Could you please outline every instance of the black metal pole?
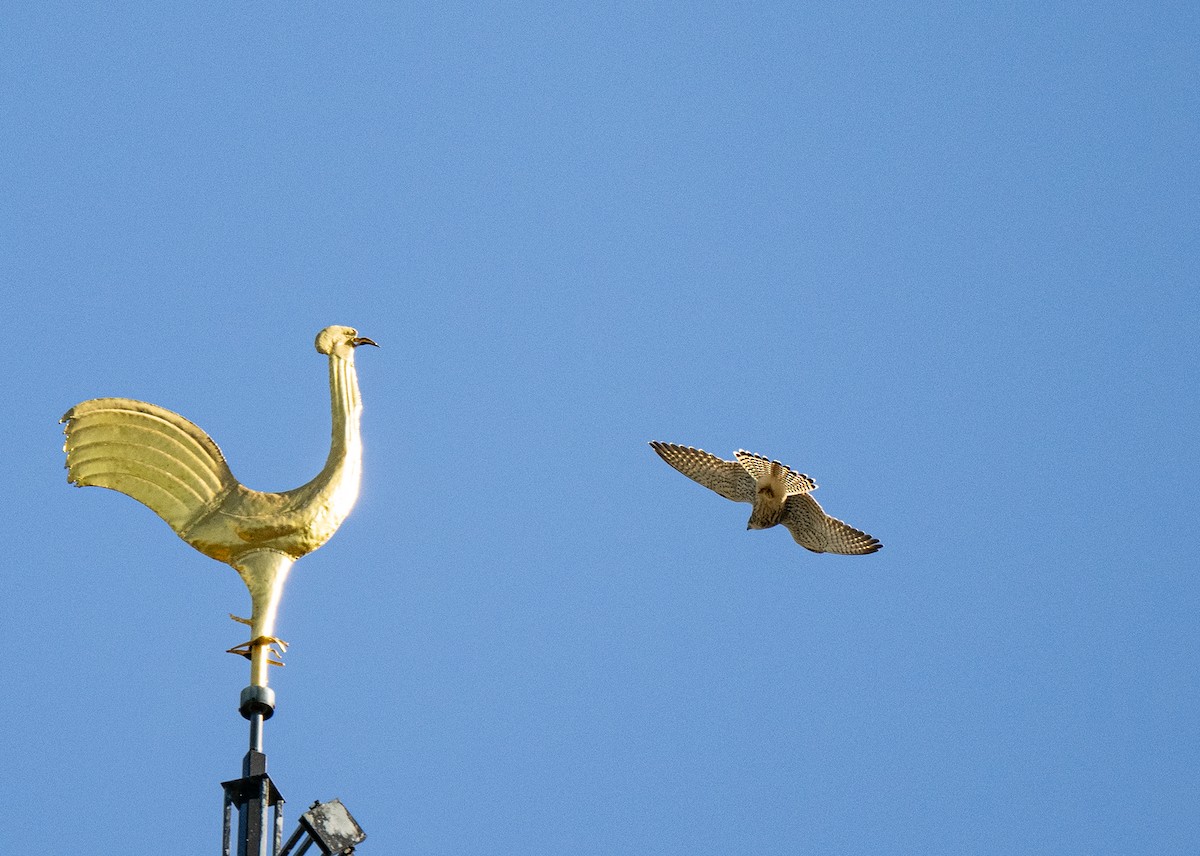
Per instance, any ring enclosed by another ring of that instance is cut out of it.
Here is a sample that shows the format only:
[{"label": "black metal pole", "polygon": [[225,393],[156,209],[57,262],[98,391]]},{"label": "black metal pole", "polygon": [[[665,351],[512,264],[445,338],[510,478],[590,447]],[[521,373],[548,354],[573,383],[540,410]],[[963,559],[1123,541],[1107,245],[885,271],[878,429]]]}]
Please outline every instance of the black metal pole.
[{"label": "black metal pole", "polygon": [[269,856],[265,848],[266,840],[264,825],[270,786],[269,777],[266,773],[266,756],[261,751],[249,750],[243,762],[243,781],[246,785],[243,794],[243,801],[239,803],[239,813],[238,836],[239,845],[238,856]]},{"label": "black metal pole", "polygon": [[[237,856],[269,856],[278,851],[282,832],[281,805],[284,801],[267,773],[267,758],[263,750],[263,724],[274,713],[274,693],[266,687],[250,686],[242,690],[239,711],[250,723],[250,747],[243,760],[241,778],[222,783],[225,793],[225,810],[223,856],[229,855],[229,808],[231,804],[238,807]],[[275,815],[273,824],[268,821],[268,812],[273,807]]]}]

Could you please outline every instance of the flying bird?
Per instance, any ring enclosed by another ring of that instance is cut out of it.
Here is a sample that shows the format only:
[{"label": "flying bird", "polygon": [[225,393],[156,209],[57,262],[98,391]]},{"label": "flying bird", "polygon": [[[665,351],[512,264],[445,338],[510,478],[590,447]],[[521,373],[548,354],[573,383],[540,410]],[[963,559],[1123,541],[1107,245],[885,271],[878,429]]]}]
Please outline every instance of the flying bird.
[{"label": "flying bird", "polygon": [[874,553],[883,546],[877,539],[828,515],[809,494],[818,486],[809,476],[799,473],[780,463],[743,450],[738,450],[733,461],[725,460],[697,448],[653,441],[649,444],[663,460],[688,477],[730,500],[753,504],[747,529],[766,529],[781,523],[787,528],[796,542],[810,551],[854,555]]},{"label": "flying bird", "polygon": [[324,544],[341,525],[356,501],[360,484],[362,448],[360,434],[361,401],[354,363],[355,348],[376,343],[347,326],[329,326],[316,335],[315,349],[329,358],[333,439],[326,463],[318,475],[304,486],[278,494],[248,489],[235,479],[220,449],[208,435],[187,419],[158,405],[122,398],[99,398],[79,403],[63,416],[68,481],[78,486],[99,486],[119,491],[141,502],[165,520],[182,539],[200,552],[237,570],[251,593],[251,619],[235,619],[251,626],[251,640],[231,650],[251,659],[251,684],[266,686],[268,656],[272,644],[287,646],[274,636],[274,626],[284,583],[293,562]]}]

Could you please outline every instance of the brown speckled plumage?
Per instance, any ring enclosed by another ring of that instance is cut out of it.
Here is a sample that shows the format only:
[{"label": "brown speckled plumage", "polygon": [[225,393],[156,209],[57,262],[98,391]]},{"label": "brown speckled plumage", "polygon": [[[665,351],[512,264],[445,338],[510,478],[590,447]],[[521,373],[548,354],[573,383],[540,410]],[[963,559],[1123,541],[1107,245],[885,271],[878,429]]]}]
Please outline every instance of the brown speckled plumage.
[{"label": "brown speckled plumage", "polygon": [[742,450],[735,452],[735,461],[728,461],[697,448],[653,441],[649,444],[668,464],[698,483],[733,501],[752,503],[753,508],[747,528],[762,529],[782,524],[790,531],[795,541],[810,551],[854,555],[874,553],[883,546],[877,539],[826,514],[810,493],[818,487],[810,477],[792,470],[779,462]]}]

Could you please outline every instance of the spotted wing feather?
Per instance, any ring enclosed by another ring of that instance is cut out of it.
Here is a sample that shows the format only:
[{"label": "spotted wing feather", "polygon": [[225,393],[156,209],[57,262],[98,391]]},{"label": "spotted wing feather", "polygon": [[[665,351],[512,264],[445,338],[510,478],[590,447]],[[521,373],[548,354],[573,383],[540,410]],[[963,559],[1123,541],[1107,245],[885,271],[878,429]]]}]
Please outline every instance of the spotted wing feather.
[{"label": "spotted wing feather", "polygon": [[725,460],[702,450],[691,447],[653,441],[649,444],[661,458],[677,470],[698,483],[733,501],[754,503],[756,489],[755,480],[738,462]]},{"label": "spotted wing feather", "polygon": [[788,528],[796,542],[812,552],[826,552],[848,555],[858,555],[876,552],[883,546],[877,539],[826,514],[818,503],[809,494],[798,494],[787,497],[781,523]]}]

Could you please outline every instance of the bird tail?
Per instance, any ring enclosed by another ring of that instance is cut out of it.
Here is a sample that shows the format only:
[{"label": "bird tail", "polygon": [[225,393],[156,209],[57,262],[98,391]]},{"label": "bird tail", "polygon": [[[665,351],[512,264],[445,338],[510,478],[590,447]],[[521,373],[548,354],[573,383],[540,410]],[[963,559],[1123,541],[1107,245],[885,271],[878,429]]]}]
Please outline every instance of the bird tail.
[{"label": "bird tail", "polygon": [[122,492],[149,507],[178,533],[236,483],[222,454],[210,437],[183,416],[152,404],[121,398],[103,398],[85,401],[70,409],[61,419],[65,426],[68,481],[78,486],[99,486]]},{"label": "bird tail", "polygon": [[795,471],[775,460],[770,460],[760,455],[739,449],[735,454],[738,461],[748,473],[758,481],[771,477],[783,479],[786,495],[809,493],[817,488],[815,481],[806,475]]}]

